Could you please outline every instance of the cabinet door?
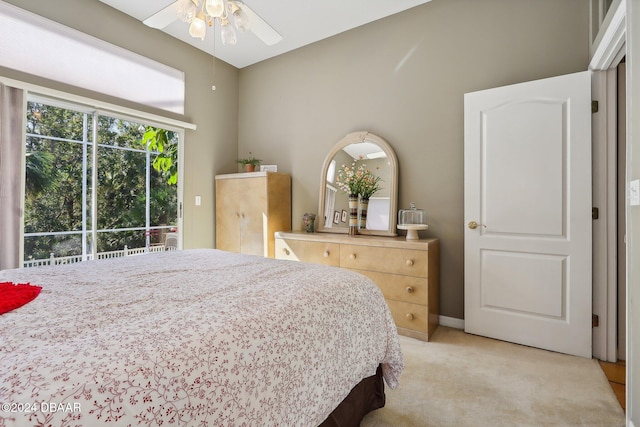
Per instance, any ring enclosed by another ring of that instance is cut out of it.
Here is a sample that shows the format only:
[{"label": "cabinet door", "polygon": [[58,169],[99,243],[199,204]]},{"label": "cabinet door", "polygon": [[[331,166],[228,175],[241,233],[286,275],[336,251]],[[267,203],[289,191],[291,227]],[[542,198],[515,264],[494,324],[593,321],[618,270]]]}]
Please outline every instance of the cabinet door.
[{"label": "cabinet door", "polygon": [[237,194],[235,194],[235,205],[237,208],[238,219],[240,224],[240,252],[247,254],[266,256],[265,246],[267,237],[266,235],[268,215],[267,208],[267,199],[266,178],[262,177],[248,178],[239,179],[240,188]]},{"label": "cabinet door", "polygon": [[215,220],[216,226],[216,248],[223,250],[235,252],[240,252],[240,233],[239,210],[236,203],[237,195],[240,190],[239,180],[227,179],[216,180],[216,216]]},{"label": "cabinet door", "polygon": [[266,189],[264,176],[254,178],[222,179],[216,180],[216,247],[223,250],[258,255],[264,255],[265,232],[266,228],[264,223],[267,217],[266,206]]}]

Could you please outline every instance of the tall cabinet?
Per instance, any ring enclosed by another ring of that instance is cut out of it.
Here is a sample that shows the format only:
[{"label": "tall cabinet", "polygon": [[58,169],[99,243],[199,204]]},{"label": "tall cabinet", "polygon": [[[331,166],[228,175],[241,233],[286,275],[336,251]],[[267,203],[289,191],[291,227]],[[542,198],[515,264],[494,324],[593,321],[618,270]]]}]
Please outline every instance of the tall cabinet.
[{"label": "tall cabinet", "polygon": [[252,172],[220,175],[215,177],[216,199],[216,248],[229,251],[274,258],[274,232],[291,229],[291,179],[289,174],[270,172]]}]

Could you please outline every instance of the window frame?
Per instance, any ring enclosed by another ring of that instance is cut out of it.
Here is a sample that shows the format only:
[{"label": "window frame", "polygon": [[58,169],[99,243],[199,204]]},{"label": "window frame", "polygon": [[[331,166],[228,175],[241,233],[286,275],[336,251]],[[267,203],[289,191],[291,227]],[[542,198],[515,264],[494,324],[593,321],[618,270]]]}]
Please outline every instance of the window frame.
[{"label": "window frame", "polygon": [[[174,132],[178,135],[178,159],[177,208],[178,249],[182,249],[184,223],[183,212],[184,174],[184,146],[186,138],[186,129],[195,130],[196,126],[192,124],[106,103],[29,84],[9,79],[5,79],[0,76],[0,81],[14,87],[19,87],[25,90],[25,102],[23,106],[23,122],[26,123],[27,106],[28,102],[36,102],[92,115],[94,120],[92,141],[97,141],[97,118],[101,115],[107,116],[121,120],[134,122],[165,129]],[[23,159],[21,178],[21,189],[22,193],[21,204],[20,261],[24,264],[24,241],[25,237],[24,222],[24,208],[26,175],[25,164]],[[97,235],[100,231],[97,227],[97,203],[92,203],[91,232],[92,253],[97,255]],[[23,134],[21,143],[24,151],[26,139],[26,127],[23,127]],[[97,181],[97,168],[94,163],[92,170],[96,176],[91,178],[91,182]],[[92,194],[92,200],[97,200],[97,193]],[[97,156],[92,155],[93,163],[97,162]],[[94,150],[98,148],[99,144],[93,144]],[[92,185],[92,192],[96,191],[97,187]],[[22,159],[26,158],[23,151]]]}]

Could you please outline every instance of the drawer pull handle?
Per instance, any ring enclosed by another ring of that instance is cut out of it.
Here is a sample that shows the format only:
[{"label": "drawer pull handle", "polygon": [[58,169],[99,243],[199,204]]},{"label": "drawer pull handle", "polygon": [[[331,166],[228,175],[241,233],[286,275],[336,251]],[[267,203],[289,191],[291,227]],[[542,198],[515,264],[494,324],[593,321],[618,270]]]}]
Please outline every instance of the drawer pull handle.
[{"label": "drawer pull handle", "polygon": [[413,266],[414,262],[413,260],[409,259],[407,259],[405,263],[406,265],[406,266],[410,267]]},{"label": "drawer pull handle", "polygon": [[282,248],[282,250],[285,255],[289,255],[290,253],[288,249],[286,248]]},{"label": "drawer pull handle", "polygon": [[355,260],[356,259],[356,255],[357,254],[353,253],[349,255],[349,257],[351,260]]},{"label": "drawer pull handle", "polygon": [[327,258],[329,257],[330,253],[328,250],[325,250],[323,254],[324,257]]},{"label": "drawer pull handle", "polygon": [[411,321],[414,320],[415,317],[414,316],[412,313],[408,313],[404,316],[408,319],[407,320]]},{"label": "drawer pull handle", "polygon": [[412,293],[414,292],[414,288],[410,286],[409,285],[406,289],[407,294],[408,293]]}]

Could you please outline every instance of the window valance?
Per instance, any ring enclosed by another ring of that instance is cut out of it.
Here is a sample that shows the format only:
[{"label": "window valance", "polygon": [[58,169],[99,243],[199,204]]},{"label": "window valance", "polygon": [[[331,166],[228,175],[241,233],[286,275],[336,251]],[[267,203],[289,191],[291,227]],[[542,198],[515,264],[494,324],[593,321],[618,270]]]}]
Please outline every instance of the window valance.
[{"label": "window valance", "polygon": [[127,100],[184,115],[184,97],[185,89],[183,72],[122,48],[4,2],[0,1],[0,65],[12,69]]}]

